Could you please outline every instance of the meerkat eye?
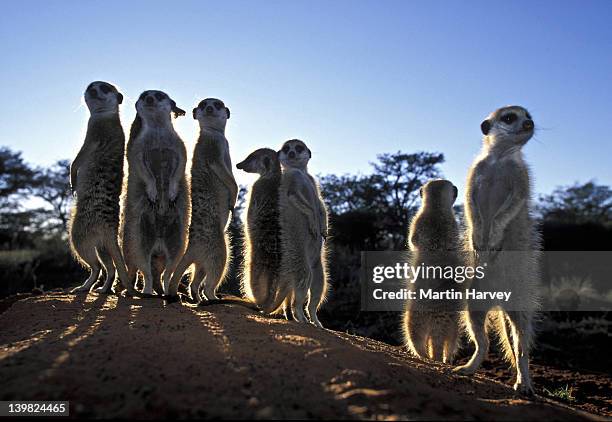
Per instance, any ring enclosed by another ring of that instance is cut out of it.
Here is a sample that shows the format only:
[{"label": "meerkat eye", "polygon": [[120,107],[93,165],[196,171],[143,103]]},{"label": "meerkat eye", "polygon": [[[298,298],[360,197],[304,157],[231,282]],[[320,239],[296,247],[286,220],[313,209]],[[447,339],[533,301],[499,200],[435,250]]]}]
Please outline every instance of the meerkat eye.
[{"label": "meerkat eye", "polygon": [[155,96],[158,101],[162,101],[165,97],[164,94],[160,93],[156,93]]},{"label": "meerkat eye", "polygon": [[288,153],[290,149],[291,148],[287,145],[283,146],[282,150],[284,153]]},{"label": "meerkat eye", "polygon": [[100,88],[103,93],[106,94],[109,92],[110,92],[110,88],[106,85],[101,85],[101,87]]},{"label": "meerkat eye", "polygon": [[503,115],[501,119],[504,123],[511,124],[515,121],[517,120],[517,115],[513,113],[508,113],[510,114]]},{"label": "meerkat eye", "polygon": [[217,110],[219,110],[223,107],[222,106],[221,102],[217,101],[213,103],[215,104],[214,105]]},{"label": "meerkat eye", "polygon": [[296,148],[295,147],[297,153],[299,153],[303,152],[304,148],[303,146],[299,145],[297,145]]}]

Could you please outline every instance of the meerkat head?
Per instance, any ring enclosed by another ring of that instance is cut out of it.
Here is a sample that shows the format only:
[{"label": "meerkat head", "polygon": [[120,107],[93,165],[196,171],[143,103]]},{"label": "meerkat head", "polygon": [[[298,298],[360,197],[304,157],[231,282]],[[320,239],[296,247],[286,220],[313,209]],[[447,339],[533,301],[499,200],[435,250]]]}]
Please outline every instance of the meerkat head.
[{"label": "meerkat head", "polygon": [[244,160],[236,165],[236,168],[244,171],[248,173],[258,173],[259,175],[263,175],[274,172],[280,172],[280,163],[277,157],[277,152],[269,148],[261,148],[253,152]]},{"label": "meerkat head", "polygon": [[147,90],[140,95],[136,103],[137,114],[146,122],[150,124],[155,123],[162,124],[170,121],[171,112],[175,117],[177,117],[185,115],[185,111],[177,107],[176,102],[169,97],[166,93],[156,90]]},{"label": "meerkat head", "polygon": [[227,120],[230,118],[230,112],[229,108],[225,106],[224,102],[215,98],[208,98],[201,101],[196,108],[193,109],[193,118],[199,122],[201,128],[203,127],[207,127],[223,131],[225,130]]},{"label": "meerkat head", "polygon": [[534,133],[534,122],[529,112],[524,108],[520,106],[507,106],[499,109],[490,114],[481,124],[481,130],[484,136],[485,144],[490,147],[520,147],[527,143]]},{"label": "meerkat head", "polygon": [[95,81],[90,83],[86,89],[84,95],[85,102],[92,115],[110,113],[118,113],[118,107],[123,101],[123,95],[118,91],[116,87],[109,83],[101,81]]},{"label": "meerkat head", "polygon": [[447,208],[451,208],[457,198],[458,192],[457,187],[453,185],[450,181],[441,179],[433,180],[426,183],[420,188],[420,195],[422,199],[423,207],[428,206],[436,206],[436,210],[442,207]]},{"label": "meerkat head", "polygon": [[303,141],[297,139],[293,139],[285,142],[282,147],[278,152],[278,158],[284,168],[293,168],[306,169],[308,163],[312,155],[310,150]]}]

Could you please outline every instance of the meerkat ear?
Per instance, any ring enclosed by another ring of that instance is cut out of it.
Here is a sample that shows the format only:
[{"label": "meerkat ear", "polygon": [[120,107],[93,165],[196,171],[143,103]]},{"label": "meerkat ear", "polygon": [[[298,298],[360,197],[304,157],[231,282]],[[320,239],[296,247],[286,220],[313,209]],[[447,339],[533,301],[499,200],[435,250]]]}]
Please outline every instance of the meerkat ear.
[{"label": "meerkat ear", "polygon": [[491,124],[490,124],[489,120],[484,120],[481,124],[481,130],[484,135],[488,135],[489,132],[491,128]]},{"label": "meerkat ear", "polygon": [[457,198],[458,194],[458,190],[456,186],[453,186],[454,195],[453,200],[453,204]]},{"label": "meerkat ear", "polygon": [[227,119],[231,118],[230,117],[230,111],[228,107],[225,107],[226,112],[227,116]]},{"label": "meerkat ear", "polygon": [[309,148],[305,148],[307,149],[309,154],[309,158],[312,158],[312,154],[310,149]]},{"label": "meerkat ear", "polygon": [[196,119],[197,120],[196,114],[197,112],[197,107],[193,109],[192,112],[193,119]]},{"label": "meerkat ear", "polygon": [[121,93],[117,92],[117,96],[118,104],[122,104],[124,96],[123,98],[123,95]]},{"label": "meerkat ear", "polygon": [[178,107],[177,106],[175,101],[173,100],[171,100],[171,112],[174,114],[174,118],[178,118],[179,116],[183,116],[187,113],[186,112]]}]

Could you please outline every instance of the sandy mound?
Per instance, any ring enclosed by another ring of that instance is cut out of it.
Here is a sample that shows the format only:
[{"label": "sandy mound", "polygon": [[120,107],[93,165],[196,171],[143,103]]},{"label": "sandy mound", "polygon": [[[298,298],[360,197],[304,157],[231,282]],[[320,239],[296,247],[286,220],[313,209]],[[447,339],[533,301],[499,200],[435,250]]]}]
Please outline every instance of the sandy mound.
[{"label": "sandy mound", "polygon": [[72,415],[89,417],[156,418],[166,417],[277,418],[489,419],[565,420],[591,416],[544,400],[529,401],[518,399],[509,387],[481,376],[471,378],[455,376],[444,365],[432,366],[411,358],[405,351],[376,341],[281,320],[269,319],[236,305],[217,305],[197,309],[155,300],[118,298],[113,296],[52,294],[18,300],[0,316],[0,400],[70,400]]}]

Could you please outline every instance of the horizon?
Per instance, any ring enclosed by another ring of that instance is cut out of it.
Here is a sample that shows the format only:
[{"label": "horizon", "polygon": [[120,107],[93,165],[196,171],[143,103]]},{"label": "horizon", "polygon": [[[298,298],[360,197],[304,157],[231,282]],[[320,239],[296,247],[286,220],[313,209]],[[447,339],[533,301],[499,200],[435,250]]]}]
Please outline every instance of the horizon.
[{"label": "horizon", "polygon": [[[72,160],[82,145],[88,114],[81,95],[92,80],[106,80],[117,85],[126,98],[120,110],[126,137],[134,114],[134,100],[146,89],[164,89],[187,112],[205,97],[220,97],[232,111],[226,128],[234,165],[255,149],[266,146],[277,149],[286,139],[302,138],[314,153],[309,167],[314,175],[368,174],[379,153],[443,152],[442,174],[459,188],[462,202],[467,170],[481,148],[480,122],[494,109],[509,104],[523,104],[534,116],[537,133],[524,149],[534,177],[534,194],[548,194],[556,187],[591,181],[612,186],[612,143],[606,133],[612,107],[612,56],[604,53],[612,44],[612,30],[607,22],[612,13],[612,2],[563,4],[518,2],[497,7],[481,1],[467,4],[386,2],[384,7],[372,2],[254,3],[240,1],[227,4],[189,2],[178,7],[161,2],[105,3],[102,15],[92,2],[6,4],[0,31],[6,64],[2,71],[6,100],[0,107],[0,124],[4,128],[0,145],[22,152],[24,160],[35,165],[49,165],[59,159]],[[197,122],[188,115],[174,122],[190,154],[197,136]],[[256,177],[233,168],[238,184],[250,184]]]}]

